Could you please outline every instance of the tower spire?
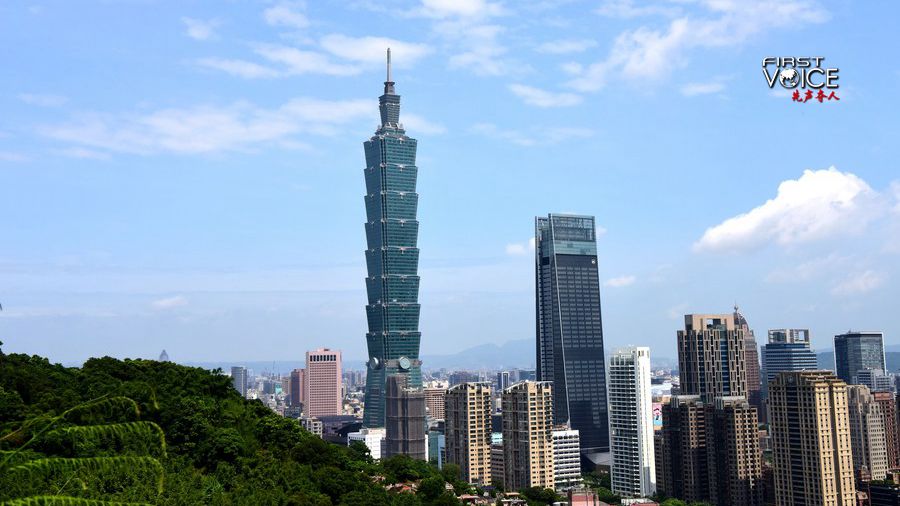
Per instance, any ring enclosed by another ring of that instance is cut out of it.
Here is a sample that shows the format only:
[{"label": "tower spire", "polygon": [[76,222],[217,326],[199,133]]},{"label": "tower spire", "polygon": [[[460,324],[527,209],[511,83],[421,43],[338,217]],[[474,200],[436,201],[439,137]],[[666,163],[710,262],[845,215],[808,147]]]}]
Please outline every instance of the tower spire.
[{"label": "tower spire", "polygon": [[394,95],[394,84],[396,84],[392,81],[391,64],[391,52],[390,48],[387,48],[387,73],[386,80],[384,84],[384,95]]},{"label": "tower spire", "polygon": [[391,49],[387,47],[387,77],[386,81],[390,82],[392,81],[391,72]]}]

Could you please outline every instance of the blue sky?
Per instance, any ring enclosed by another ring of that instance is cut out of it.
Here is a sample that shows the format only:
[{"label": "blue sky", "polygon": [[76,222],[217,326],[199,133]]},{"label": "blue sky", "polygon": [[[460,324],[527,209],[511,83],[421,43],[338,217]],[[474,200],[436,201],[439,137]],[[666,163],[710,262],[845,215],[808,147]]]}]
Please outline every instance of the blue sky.
[{"label": "blue sky", "polygon": [[[595,215],[602,226],[599,248],[606,349],[631,344],[651,346],[655,355],[674,357],[675,333],[685,312],[727,312],[738,301],[758,335],[778,326],[810,327],[816,348],[830,348],[830,337],[849,328],[885,330],[887,343],[899,343],[900,175],[900,65],[897,61],[899,3],[802,0],[528,1],[450,0],[277,2],[5,1],[0,10],[0,217],[0,336],[5,350],[37,353],[63,362],[101,355],[155,357],[164,347],[175,360],[261,360],[301,358],[305,350],[324,345],[339,348],[351,359],[365,358],[363,143],[376,127],[385,46],[393,48],[402,122],[419,142],[422,354],[451,353],[476,344],[533,338],[533,216],[564,211]],[[840,71],[840,102],[798,104],[767,87],[759,66],[765,56],[821,56]]]}]

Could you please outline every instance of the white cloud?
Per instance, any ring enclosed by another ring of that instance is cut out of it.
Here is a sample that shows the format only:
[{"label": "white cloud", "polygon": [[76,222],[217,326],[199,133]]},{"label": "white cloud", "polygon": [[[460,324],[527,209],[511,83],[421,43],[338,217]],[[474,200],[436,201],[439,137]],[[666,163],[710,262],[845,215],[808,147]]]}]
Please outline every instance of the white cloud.
[{"label": "white cloud", "polygon": [[632,285],[636,282],[636,277],[633,275],[623,275],[606,280],[603,285],[607,287],[614,288],[626,287]]},{"label": "white cloud", "polygon": [[143,114],[91,114],[78,117],[70,123],[42,127],[38,131],[45,136],[70,143],[80,148],[94,148],[108,151],[146,155],[160,153],[195,154],[249,150],[259,145],[272,144],[289,147],[294,146],[291,136],[300,132],[319,135],[333,135],[339,132],[338,126],[373,117],[371,101],[366,99],[337,101],[331,101],[308,98],[295,98],[279,107],[268,109],[242,102],[224,106],[201,106],[179,109],[175,108],[163,109]]},{"label": "white cloud", "polygon": [[552,54],[561,54],[578,53],[597,46],[597,42],[589,39],[564,39],[544,43],[535,48],[539,53]]},{"label": "white cloud", "polygon": [[690,83],[683,86],[680,91],[681,91],[682,95],[689,97],[693,96],[719,93],[725,89],[724,83],[720,82],[708,82],[704,83]]},{"label": "white cloud", "polygon": [[508,255],[519,256],[529,254],[534,252],[535,248],[535,238],[531,237],[527,241],[520,243],[513,243],[507,244],[505,250]]},{"label": "white cloud", "polygon": [[833,271],[848,260],[847,258],[833,253],[828,256],[810,259],[792,267],[787,268],[777,269],[771,272],[766,276],[765,281],[771,283],[784,283],[803,282],[820,277]]},{"label": "white cloud", "polygon": [[670,7],[651,5],[641,6],[635,5],[634,0],[607,0],[595,11],[599,14],[603,16],[619,18],[630,18],[642,16],[657,15],[674,15],[680,11],[674,7]]},{"label": "white cloud", "polygon": [[42,107],[57,107],[65,104],[68,100],[66,97],[58,95],[48,94],[38,94],[24,93],[17,96],[19,100],[27,104]]},{"label": "white cloud", "polygon": [[30,157],[21,153],[12,152],[8,151],[0,151],[0,162],[23,162],[30,161]]},{"label": "white cloud", "polygon": [[300,29],[308,27],[310,23],[306,15],[302,12],[303,4],[296,2],[290,3],[281,3],[264,10],[263,17],[268,24],[274,26],[285,26]]},{"label": "white cloud", "polygon": [[555,93],[529,86],[520,84],[512,84],[508,87],[515,95],[522,99],[525,103],[539,107],[545,108],[556,107],[567,107],[577,105],[582,102],[582,97],[578,95],[570,93]]},{"label": "white cloud", "polygon": [[175,296],[156,300],[152,302],[152,307],[159,309],[169,309],[177,307],[181,307],[188,304],[188,300],[182,295],[177,295]]},{"label": "white cloud", "polygon": [[871,270],[866,271],[852,275],[847,278],[833,287],[831,291],[832,295],[842,296],[857,295],[867,293],[881,287],[885,280],[885,275]]},{"label": "white cloud", "polygon": [[783,246],[787,246],[862,230],[877,213],[877,195],[867,183],[852,173],[843,173],[832,167],[826,170],[806,170],[799,179],[783,181],[779,186],[776,197],[746,213],[734,217],[706,230],[700,240],[695,243],[694,250],[711,252],[742,251],[758,248],[773,242]]},{"label": "white cloud", "polygon": [[828,14],[812,0],[762,0],[751,2],[728,0],[701,0],[697,3],[705,9],[705,16],[684,15],[672,20],[664,30],[643,26],[621,33],[615,40],[606,58],[579,68],[571,65],[570,70],[580,70],[568,84],[574,89],[585,92],[601,90],[611,79],[639,81],[645,83],[665,78],[678,68],[684,67],[689,60],[690,52],[695,49],[722,48],[737,46],[765,31],[788,27],[795,29],[805,24],[824,22]]},{"label": "white cloud", "polygon": [[478,123],[471,128],[471,132],[506,141],[521,146],[542,146],[554,144],[577,138],[587,138],[594,135],[593,130],[574,127],[549,127],[538,129],[528,133],[517,130],[502,129],[491,123]]},{"label": "white cloud", "polygon": [[483,0],[422,0],[421,7],[415,12],[419,15],[436,18],[458,17],[475,18],[480,18],[494,16],[503,14],[504,10],[500,4]]},{"label": "white cloud", "polygon": [[186,34],[191,38],[197,40],[209,40],[215,36],[215,29],[221,23],[216,19],[204,20],[184,17],[180,19],[186,26]]},{"label": "white cloud", "polygon": [[284,72],[291,75],[300,74],[321,74],[339,76],[349,76],[359,74],[362,69],[358,66],[333,63],[326,55],[312,51],[302,50],[287,46],[268,44],[257,46],[256,52],[269,61],[283,65],[285,68]]},{"label": "white cloud", "polygon": [[78,147],[64,149],[59,151],[60,154],[72,158],[85,159],[102,160],[106,160],[110,158],[110,154],[99,151]]},{"label": "white cloud", "polygon": [[244,60],[213,58],[205,58],[197,61],[200,66],[225,72],[229,74],[249,79],[277,77],[280,73],[274,69],[252,62]]},{"label": "white cloud", "polygon": [[411,113],[401,113],[401,121],[403,124],[405,129],[409,130],[411,134],[436,135],[442,134],[446,132],[446,129],[442,124],[434,123],[419,115]]},{"label": "white cloud", "polygon": [[431,48],[425,44],[411,43],[383,37],[351,37],[339,34],[333,34],[323,37],[320,41],[321,48],[334,55],[347,60],[376,65],[385,65],[386,49],[391,47],[392,57],[392,65],[400,68],[412,66],[415,62],[432,52]]}]

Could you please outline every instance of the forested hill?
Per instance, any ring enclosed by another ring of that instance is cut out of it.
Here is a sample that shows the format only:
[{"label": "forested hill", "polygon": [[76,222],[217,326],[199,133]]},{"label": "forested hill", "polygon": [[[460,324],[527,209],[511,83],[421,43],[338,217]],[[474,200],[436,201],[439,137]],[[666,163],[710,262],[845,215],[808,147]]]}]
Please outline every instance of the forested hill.
[{"label": "forested hill", "polygon": [[[402,457],[374,464],[363,445],[346,448],[330,444],[303,430],[297,422],[280,417],[257,401],[246,401],[231,387],[229,377],[172,363],[141,360],[91,359],[80,368],[66,368],[36,356],[18,354],[4,355],[0,350],[0,504],[103,504],[88,499],[169,505],[265,505],[458,504],[454,493],[445,491],[445,479],[458,486],[458,480],[425,464]],[[383,486],[392,482],[421,480],[416,495],[388,493]],[[68,496],[76,499],[50,499],[46,496]]]}]

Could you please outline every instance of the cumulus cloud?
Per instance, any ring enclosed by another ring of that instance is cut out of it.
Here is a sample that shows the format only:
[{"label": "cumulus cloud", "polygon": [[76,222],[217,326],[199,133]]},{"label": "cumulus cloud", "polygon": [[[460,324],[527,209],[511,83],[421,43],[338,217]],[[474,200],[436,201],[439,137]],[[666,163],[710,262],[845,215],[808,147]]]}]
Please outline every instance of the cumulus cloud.
[{"label": "cumulus cloud", "polygon": [[865,181],[853,174],[839,171],[834,167],[824,170],[806,170],[798,180],[786,180],[780,184],[775,197],[746,213],[730,218],[719,224],[706,230],[702,237],[694,245],[694,250],[704,252],[737,252],[758,248],[770,243],[788,246],[860,230],[877,215],[878,195]]},{"label": "cumulus cloud", "polygon": [[186,34],[193,39],[203,41],[211,39],[215,36],[215,30],[219,24],[219,21],[214,19],[206,20],[184,17],[180,20],[186,25]]},{"label": "cumulus cloud", "polygon": [[329,59],[327,55],[313,51],[303,50],[288,46],[272,44],[257,45],[256,52],[268,61],[284,66],[282,73],[286,75],[309,74],[320,74],[338,76],[349,76],[358,74],[363,70],[357,65],[335,63]]},{"label": "cumulus cloud", "polygon": [[292,28],[300,29],[308,27],[310,23],[303,11],[304,5],[299,2],[283,2],[268,8],[263,11],[263,17],[268,24],[274,26],[284,26]]},{"label": "cumulus cloud", "polygon": [[229,74],[249,79],[278,77],[280,75],[279,71],[250,61],[235,59],[209,58],[204,58],[197,61],[197,64],[203,67],[222,71]]},{"label": "cumulus cloud", "polygon": [[[573,76],[568,85],[579,91],[587,92],[601,90],[611,78],[639,81],[646,83],[666,77],[676,69],[685,66],[693,49],[723,48],[737,46],[767,30],[773,30],[788,26],[795,29],[805,24],[824,22],[828,14],[812,0],[762,0],[751,2],[712,0],[701,0],[697,3],[705,9],[701,15],[683,15],[671,20],[666,28],[660,29],[643,26],[623,32],[617,36],[606,58],[587,65],[569,66],[568,70]],[[620,6],[632,4],[619,2]]]},{"label": "cumulus cloud", "polygon": [[550,41],[540,45],[536,48],[537,52],[547,54],[559,54],[580,53],[597,46],[597,42],[589,39],[563,39],[561,40]]},{"label": "cumulus cloud", "polygon": [[853,274],[833,287],[831,291],[832,295],[843,296],[858,295],[870,292],[882,286],[885,280],[885,275],[871,270]]},{"label": "cumulus cloud", "polygon": [[632,18],[641,16],[658,15],[674,15],[681,11],[674,7],[650,5],[636,5],[633,0],[606,0],[596,11],[596,13],[606,17],[623,18]]},{"label": "cumulus cloud", "polygon": [[392,55],[392,65],[402,68],[411,66],[420,59],[432,52],[431,48],[424,44],[406,42],[384,37],[351,37],[339,34],[333,34],[323,37],[320,41],[321,48],[334,55],[347,60],[379,65],[385,65],[386,49],[391,47]]},{"label": "cumulus cloud", "polygon": [[421,5],[415,12],[419,15],[436,18],[458,17],[475,18],[480,18],[494,16],[503,14],[504,10],[501,4],[484,0],[422,0]]},{"label": "cumulus cloud", "polygon": [[170,297],[159,299],[152,302],[152,306],[157,309],[169,309],[184,306],[188,304],[188,300],[182,295],[178,295]]},{"label": "cumulus cloud", "polygon": [[508,255],[519,256],[533,253],[535,246],[535,238],[531,237],[527,241],[519,243],[513,243],[507,244],[505,250]]},{"label": "cumulus cloud", "polygon": [[581,103],[582,97],[578,95],[570,93],[556,93],[525,85],[519,84],[512,84],[508,87],[513,93],[520,98],[527,104],[544,108],[573,106]]},{"label": "cumulus cloud", "polygon": [[608,279],[602,284],[607,287],[614,288],[626,287],[632,285],[636,282],[636,276],[632,275],[624,275]]}]

